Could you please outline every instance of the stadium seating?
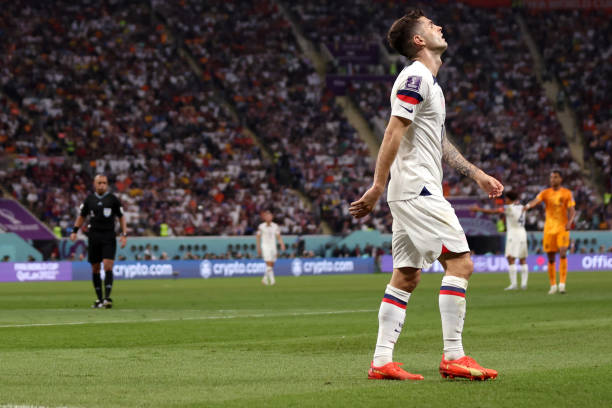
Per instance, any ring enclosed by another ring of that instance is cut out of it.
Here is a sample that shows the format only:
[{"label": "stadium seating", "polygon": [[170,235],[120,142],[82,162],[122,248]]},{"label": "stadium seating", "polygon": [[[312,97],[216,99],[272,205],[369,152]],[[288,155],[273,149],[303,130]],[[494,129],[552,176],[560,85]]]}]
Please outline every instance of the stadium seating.
[{"label": "stadium seating", "polygon": [[[11,41],[3,42],[3,56],[7,67],[2,76],[3,91],[13,99],[2,98],[2,115],[11,119],[5,122],[4,152],[23,154],[30,158],[42,154],[61,156],[60,163],[47,163],[40,160],[23,160],[3,173],[2,183],[14,197],[24,201],[44,222],[69,228],[76,215],[76,209],[90,189],[93,174],[100,172],[107,174],[123,202],[131,235],[149,234],[162,222],[168,223],[174,235],[250,234],[256,226],[260,208],[272,206],[284,233],[319,232],[318,222],[297,196],[278,183],[274,163],[264,157],[227,110],[215,102],[209,78],[198,78],[169,39],[162,25],[153,23],[152,14],[146,5],[109,2],[97,7],[61,2],[46,5],[32,0],[29,5],[10,4],[2,9],[5,34]],[[27,121],[19,112],[25,110],[36,120],[35,126],[26,131]]]},{"label": "stadium seating", "polygon": [[[98,6],[61,1],[48,4],[32,1],[6,4],[0,11],[1,44],[3,68],[0,72],[0,153],[13,157],[0,168],[0,180],[4,190],[25,204],[48,225],[60,225],[67,233],[96,172],[106,172],[125,206],[131,235],[155,234],[163,221],[169,225],[173,235],[252,235],[261,208],[272,206],[283,233],[321,233],[320,222],[325,220],[335,234],[371,228],[389,232],[392,220],[383,201],[376,207],[374,216],[356,222],[347,212],[349,202],[359,197],[371,179],[374,165],[368,150],[335,104],[333,92],[322,82],[300,48],[288,21],[273,2],[214,1],[203,4],[197,1],[103,2]],[[481,9],[449,3],[427,12],[442,25],[450,44],[439,77],[447,99],[447,127],[467,158],[497,176],[528,200],[547,185],[547,174],[553,167],[561,167],[578,203],[577,227],[584,229],[609,228],[612,208],[592,205],[592,192],[580,176],[578,165],[572,160],[553,110],[530,69],[532,64],[510,11]],[[404,6],[383,2],[328,3],[317,0],[305,3],[283,2],[305,35],[321,51],[341,52],[340,44],[365,44],[369,52],[384,43],[384,34]],[[365,117],[378,127],[388,119],[388,95],[393,76],[386,81],[351,81],[347,90]],[[597,93],[571,99],[579,112],[596,111],[595,128],[584,127],[593,156],[609,167],[609,108]],[[381,57],[389,47],[359,63],[336,62],[327,68],[331,73],[377,75],[400,69]],[[478,195],[477,187],[446,168],[445,189],[448,195]],[[563,72],[573,72],[562,63],[544,52],[548,64]],[[265,150],[260,149],[244,131],[245,125],[254,131]],[[301,190],[313,205],[312,210],[292,191]],[[530,226],[538,228],[542,218],[533,212]],[[577,80],[568,74],[563,78],[569,88]],[[579,38],[590,36],[585,22]],[[231,110],[220,99],[230,100]]]},{"label": "stadium seating", "polygon": [[[573,192],[578,205],[577,226],[582,229],[608,229],[610,224],[600,222],[612,215],[610,206],[597,206],[592,199],[594,193],[582,178],[579,166],[572,158],[554,110],[537,81],[531,57],[522,38],[511,9],[485,9],[469,7],[461,3],[450,3],[440,7],[426,7],[426,13],[442,27],[450,45],[443,58],[444,64],[438,78],[445,92],[447,108],[447,129],[468,159],[502,180],[507,187],[520,193],[523,200],[529,200],[548,185],[548,172],[557,167],[564,172],[564,182]],[[366,44],[374,38],[385,44],[388,52],[394,53],[386,44],[384,37],[393,20],[402,15],[405,5],[385,2],[381,3],[358,1],[342,7],[321,0],[306,3],[284,2],[294,15],[299,15],[306,35],[321,48],[345,42]],[[380,75],[372,75],[373,81],[364,80],[364,75],[349,82],[348,92],[375,129],[380,129],[389,117],[389,94],[394,78],[390,74],[387,81],[380,81]],[[451,169],[445,167],[445,187],[447,195],[476,195],[480,193],[476,185],[460,177]],[[381,67],[360,70],[377,73],[398,71],[381,58],[377,62]],[[609,122],[606,136],[590,144],[605,148],[611,147]],[[529,27],[538,27],[553,35],[556,19],[549,18],[549,26],[532,23]],[[536,220],[543,220],[543,207],[531,215],[533,228],[543,227]],[[605,174],[610,174],[608,157],[601,163]],[[603,78],[610,64],[601,61]],[[336,65],[331,67],[344,73],[351,70]],[[609,110],[602,104],[602,111],[609,115]],[[588,102],[582,105],[585,110],[590,106]],[[594,155],[604,156],[601,150]],[[602,16],[598,15],[595,20],[601,20]]]},{"label": "stadium seating", "polygon": [[363,186],[363,181],[371,177],[373,164],[366,146],[342,116],[330,95],[326,93],[311,63],[302,54],[288,22],[273,3],[268,1],[257,2],[239,1],[235,2],[215,1],[204,6],[201,2],[193,0],[181,2],[156,2],[154,6],[210,74],[218,79],[238,110],[241,120],[254,130],[265,144],[291,173],[293,184],[304,191],[314,204],[316,213],[330,224],[334,231],[349,232],[358,222],[351,219],[346,210],[349,191]]},{"label": "stadium seating", "polygon": [[580,122],[585,144],[585,160],[590,161],[593,157],[603,177],[603,182],[607,191],[612,191],[612,104],[609,92],[609,82],[612,75],[612,46],[609,40],[612,35],[612,25],[609,14],[602,11],[584,11],[575,10],[541,13],[526,13],[525,17],[543,55],[548,75],[557,79],[562,86],[564,91],[559,101],[560,104],[568,104],[576,112]]}]

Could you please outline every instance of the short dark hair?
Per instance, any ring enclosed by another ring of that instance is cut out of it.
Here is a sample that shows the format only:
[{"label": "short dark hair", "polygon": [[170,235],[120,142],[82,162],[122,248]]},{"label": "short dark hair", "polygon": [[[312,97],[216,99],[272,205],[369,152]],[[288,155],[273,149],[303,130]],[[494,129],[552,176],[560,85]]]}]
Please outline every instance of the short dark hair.
[{"label": "short dark hair", "polygon": [[393,23],[387,35],[387,40],[390,46],[402,55],[406,56],[410,59],[414,58],[419,49],[414,43],[413,38],[415,30],[419,23],[419,18],[425,15],[422,10],[418,8],[408,10],[405,15]]},{"label": "short dark hair", "polygon": [[508,191],[505,195],[509,200],[514,201],[518,198],[518,193],[514,191]]},{"label": "short dark hair", "polygon": [[561,170],[557,169],[553,169],[551,172],[552,175],[554,173],[558,174],[562,179],[563,177],[563,172],[562,174]]}]

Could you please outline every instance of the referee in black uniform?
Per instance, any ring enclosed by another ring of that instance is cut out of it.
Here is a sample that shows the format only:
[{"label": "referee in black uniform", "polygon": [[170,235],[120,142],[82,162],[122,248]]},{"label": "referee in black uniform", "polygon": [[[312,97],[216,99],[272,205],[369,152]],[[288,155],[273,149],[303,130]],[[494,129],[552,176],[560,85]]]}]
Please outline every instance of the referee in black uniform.
[{"label": "referee in black uniform", "polygon": [[[70,238],[74,242],[77,237],[77,232],[84,222],[86,217],[90,215],[90,222],[88,230],[88,260],[92,267],[92,278],[97,298],[92,307],[97,308],[112,308],[111,292],[113,283],[113,266],[116,250],[115,217],[119,218],[122,233],[120,238],[121,248],[125,247],[127,239],[126,228],[126,223],[120,201],[116,196],[108,191],[108,181],[106,175],[95,175],[94,182],[95,193],[88,195],[80,207],[80,212],[74,225]],[[104,285],[105,293],[103,298],[100,268],[102,261],[105,273]]]}]

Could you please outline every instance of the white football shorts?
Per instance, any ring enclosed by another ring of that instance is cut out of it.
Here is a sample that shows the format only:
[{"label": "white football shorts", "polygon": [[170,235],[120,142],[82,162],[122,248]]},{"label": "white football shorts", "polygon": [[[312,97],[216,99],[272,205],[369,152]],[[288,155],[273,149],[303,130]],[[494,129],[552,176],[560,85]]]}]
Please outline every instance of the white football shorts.
[{"label": "white football shorts", "polygon": [[528,254],[527,243],[527,239],[526,232],[523,228],[516,231],[512,230],[507,231],[506,240],[505,255],[506,257],[510,256],[516,258],[526,258]]},{"label": "white football shorts", "polygon": [[419,268],[427,268],[441,255],[443,245],[449,252],[460,253],[469,252],[469,248],[465,234],[450,203],[442,197],[432,195],[428,196],[419,196],[411,200],[393,201],[388,203],[393,217],[392,252],[394,268],[408,267]]},{"label": "white football shorts", "polygon": [[261,247],[262,253],[262,255],[265,262],[275,262],[277,259],[277,248],[274,246],[263,246]]}]

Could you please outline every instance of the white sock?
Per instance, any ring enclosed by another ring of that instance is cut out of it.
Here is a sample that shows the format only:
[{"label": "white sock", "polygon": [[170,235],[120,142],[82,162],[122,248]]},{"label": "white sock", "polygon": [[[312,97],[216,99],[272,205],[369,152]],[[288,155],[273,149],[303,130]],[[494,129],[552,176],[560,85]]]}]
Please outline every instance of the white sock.
[{"label": "white sock", "polygon": [[273,267],[269,266],[266,266],[266,275],[268,279],[268,281],[270,285],[274,285],[275,283],[275,281]]},{"label": "white sock", "polygon": [[373,361],[374,366],[379,367],[392,362],[393,349],[401,331],[404,323],[406,313],[405,309],[411,293],[395,288],[388,284],[379,310],[379,328],[377,341]]},{"label": "white sock", "polygon": [[509,272],[510,284],[512,287],[516,287],[517,285],[517,269],[516,264],[510,264],[509,267]]},{"label": "white sock", "polygon": [[453,276],[444,276],[440,290],[439,301],[439,305],[441,317],[445,360],[455,360],[465,356],[462,344],[462,333],[466,309],[465,293],[468,283],[466,279]]},{"label": "white sock", "polygon": [[527,264],[523,264],[522,266],[521,264],[521,287],[525,288],[527,287],[529,270],[528,271],[528,266]]}]

